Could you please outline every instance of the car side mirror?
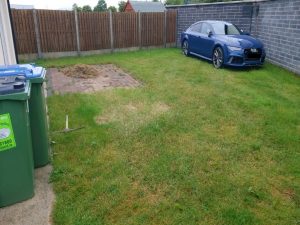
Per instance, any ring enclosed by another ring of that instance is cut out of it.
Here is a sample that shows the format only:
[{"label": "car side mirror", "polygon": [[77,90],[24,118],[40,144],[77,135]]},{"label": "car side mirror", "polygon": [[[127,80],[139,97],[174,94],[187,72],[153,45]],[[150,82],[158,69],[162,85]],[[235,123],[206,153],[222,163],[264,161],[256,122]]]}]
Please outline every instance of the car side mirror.
[{"label": "car side mirror", "polygon": [[240,30],[242,35],[250,35],[250,33],[248,32],[246,32],[242,29]]},{"label": "car side mirror", "polygon": [[211,37],[213,34],[213,32],[211,31],[208,32],[208,37]]}]

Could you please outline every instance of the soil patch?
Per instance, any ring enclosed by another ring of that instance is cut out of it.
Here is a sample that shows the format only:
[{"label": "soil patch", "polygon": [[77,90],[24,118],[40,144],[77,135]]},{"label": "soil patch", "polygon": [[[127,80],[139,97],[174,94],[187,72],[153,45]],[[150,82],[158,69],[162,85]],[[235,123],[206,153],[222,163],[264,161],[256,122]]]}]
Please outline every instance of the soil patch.
[{"label": "soil patch", "polygon": [[92,65],[79,64],[69,67],[62,68],[60,71],[66,75],[66,76],[71,77],[78,78],[82,78],[86,79],[96,77],[99,75],[96,67]]},{"label": "soil patch", "polygon": [[70,93],[90,93],[107,89],[122,87],[123,88],[132,88],[140,86],[141,84],[131,76],[118,67],[112,64],[100,65],[92,65],[78,64],[73,66],[67,67],[61,69],[53,68],[48,69],[47,75],[48,83],[48,94],[50,95],[53,93],[57,94]]}]

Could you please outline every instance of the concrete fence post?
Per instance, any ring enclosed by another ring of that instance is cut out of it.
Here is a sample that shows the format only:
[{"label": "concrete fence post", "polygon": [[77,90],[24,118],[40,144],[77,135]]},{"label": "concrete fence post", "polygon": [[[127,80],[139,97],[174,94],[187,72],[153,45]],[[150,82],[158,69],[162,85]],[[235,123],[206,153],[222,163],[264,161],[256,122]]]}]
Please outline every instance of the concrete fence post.
[{"label": "concrete fence post", "polygon": [[163,39],[164,43],[164,48],[166,48],[167,42],[167,12],[165,9],[164,14],[164,35]]},{"label": "concrete fence post", "polygon": [[111,52],[115,51],[114,50],[114,42],[113,27],[113,23],[112,12],[110,9],[109,14],[109,20],[110,34],[110,38]]},{"label": "concrete fence post", "polygon": [[33,19],[34,23],[35,35],[37,47],[37,50],[38,58],[42,58],[43,57],[42,54],[41,46],[40,35],[39,25],[37,17],[37,14],[35,9],[33,9]]},{"label": "concrete fence post", "polygon": [[176,16],[175,21],[176,19],[175,24],[175,46],[177,49],[178,45],[177,41],[178,39],[178,10],[176,10]]},{"label": "concrete fence post", "polygon": [[141,17],[141,13],[142,12],[138,11],[138,31],[139,43],[139,47],[141,50],[142,46],[142,32]]},{"label": "concrete fence post", "polygon": [[78,13],[76,9],[75,9],[74,13],[75,21],[76,36],[77,48],[77,53],[79,56],[81,51],[80,48],[80,39],[79,30],[78,17]]}]

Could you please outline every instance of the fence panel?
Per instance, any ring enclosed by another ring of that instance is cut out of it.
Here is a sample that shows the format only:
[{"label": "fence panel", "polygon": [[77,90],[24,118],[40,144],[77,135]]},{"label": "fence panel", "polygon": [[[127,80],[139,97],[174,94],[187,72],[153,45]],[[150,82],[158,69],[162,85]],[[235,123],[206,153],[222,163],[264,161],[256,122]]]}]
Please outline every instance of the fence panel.
[{"label": "fence panel", "polygon": [[86,51],[91,50],[108,49],[110,48],[109,21],[109,13],[105,12],[106,13],[88,12],[79,12],[78,15],[79,26],[80,46],[81,50]]},{"label": "fence panel", "polygon": [[127,13],[120,12],[118,13],[113,13],[113,28],[114,44],[114,48],[124,48],[137,46],[139,45],[138,28],[138,13],[131,13],[133,12]]},{"label": "fence panel", "polygon": [[142,33],[141,38],[142,46],[152,46],[163,45],[164,43],[164,13],[141,13],[141,19]]},{"label": "fence panel", "polygon": [[12,12],[13,22],[13,26],[16,36],[16,44],[17,52],[20,54],[35,53],[37,52],[37,48],[35,36],[35,32],[33,18],[33,11],[31,10],[14,10],[13,8]]},{"label": "fence panel", "polygon": [[[75,18],[75,13],[72,11],[48,10],[36,10],[37,25],[37,29],[35,29],[33,10],[12,10],[14,30],[16,35],[17,49],[19,54],[37,53],[37,42],[36,38],[40,37],[41,53],[56,52],[60,52],[77,51],[77,44]],[[112,13],[112,27],[113,47],[116,49],[120,48],[139,47],[155,46],[163,46],[166,39],[166,43],[175,43],[176,39],[176,11],[167,11],[165,27],[165,13],[141,13],[140,18],[138,13],[133,12],[127,13]],[[110,21],[110,17],[108,12],[101,13],[91,12],[78,12],[78,27],[80,50],[83,51],[107,49],[111,49]],[[36,35],[35,30],[38,30],[39,35]],[[139,35],[141,32],[141,38]]]},{"label": "fence panel", "polygon": [[72,51],[76,51],[76,33],[74,12],[70,11],[48,10],[37,10],[37,14],[41,41],[41,46],[42,52],[55,52]]},{"label": "fence panel", "polygon": [[177,11],[175,10],[170,10],[168,11],[167,12],[166,34],[166,42],[169,43],[175,43],[176,41],[176,32],[177,20],[176,22],[177,15]]}]

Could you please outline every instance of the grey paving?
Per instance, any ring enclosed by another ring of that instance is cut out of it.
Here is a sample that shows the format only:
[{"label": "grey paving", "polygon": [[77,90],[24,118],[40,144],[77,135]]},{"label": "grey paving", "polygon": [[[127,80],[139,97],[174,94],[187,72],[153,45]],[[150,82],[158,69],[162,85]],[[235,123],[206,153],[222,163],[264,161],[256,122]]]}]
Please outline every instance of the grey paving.
[{"label": "grey paving", "polygon": [[50,173],[52,169],[51,165],[49,165],[35,170],[35,196],[31,199],[6,207],[0,209],[0,224],[3,225],[51,225],[51,213],[52,209],[55,199],[51,183],[48,182]]}]

